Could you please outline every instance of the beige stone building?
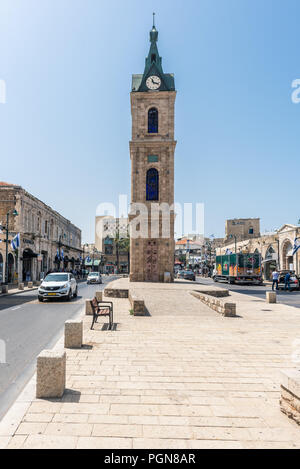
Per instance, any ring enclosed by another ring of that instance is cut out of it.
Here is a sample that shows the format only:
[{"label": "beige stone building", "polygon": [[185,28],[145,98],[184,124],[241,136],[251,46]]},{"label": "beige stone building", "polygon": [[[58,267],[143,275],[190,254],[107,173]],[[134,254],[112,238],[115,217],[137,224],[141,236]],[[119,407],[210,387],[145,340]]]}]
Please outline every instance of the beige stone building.
[{"label": "beige stone building", "polygon": [[129,237],[129,233],[128,218],[115,218],[111,216],[97,216],[95,226],[95,248],[102,254],[101,271],[104,273],[129,273],[129,252],[126,248],[126,244],[121,241]]},{"label": "beige stone building", "polygon": [[[15,283],[28,280],[36,281],[49,270],[60,269],[68,270],[80,267],[81,245],[81,230],[53,209],[29,193],[20,186],[1,182],[0,187],[0,223],[6,226],[7,213],[9,213],[8,274],[8,280]],[[4,282],[6,267],[5,263],[6,255],[6,234],[4,230],[0,235],[0,281]],[[11,249],[11,241],[17,233],[20,233],[20,246],[17,252]],[[19,215],[16,216],[11,215],[15,209]]]},{"label": "beige stone building", "polygon": [[241,240],[256,238],[260,236],[260,218],[244,218],[242,219],[234,219],[226,220],[225,229],[225,236],[224,243],[231,243],[234,238],[238,241],[243,241]]},{"label": "beige stone building", "polygon": [[[150,33],[150,49],[146,62],[144,74],[138,75],[133,75],[132,82],[131,103],[132,125],[132,138],[130,142],[131,172],[131,212],[129,217],[131,238],[130,259],[130,281],[146,281],[163,282],[165,272],[169,272],[172,281],[174,266],[174,170],[174,155],[176,143],[174,139],[174,110],[176,94],[173,74],[164,74],[162,67],[162,61],[157,48],[158,33],[154,25]],[[158,214],[158,206],[164,203],[169,205],[170,210],[163,220],[162,213]],[[169,227],[163,233],[163,221]],[[140,204],[140,210],[136,204]]]}]

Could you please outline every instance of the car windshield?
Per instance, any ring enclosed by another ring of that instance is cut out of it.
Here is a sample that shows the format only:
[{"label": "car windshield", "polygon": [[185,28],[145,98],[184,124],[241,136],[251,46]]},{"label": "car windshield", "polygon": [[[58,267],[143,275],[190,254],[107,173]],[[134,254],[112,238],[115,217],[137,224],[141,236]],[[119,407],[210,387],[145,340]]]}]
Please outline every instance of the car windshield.
[{"label": "car windshield", "polygon": [[96,273],[90,273],[89,276],[97,276],[100,274]]},{"label": "car windshield", "polygon": [[44,280],[44,282],[64,282],[68,281],[68,274],[48,274]]}]

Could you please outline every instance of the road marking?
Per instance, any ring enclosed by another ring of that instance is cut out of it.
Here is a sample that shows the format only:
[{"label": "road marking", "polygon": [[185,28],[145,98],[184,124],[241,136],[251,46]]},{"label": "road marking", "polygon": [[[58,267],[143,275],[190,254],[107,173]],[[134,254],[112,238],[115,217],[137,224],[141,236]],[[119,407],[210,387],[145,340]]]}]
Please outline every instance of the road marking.
[{"label": "road marking", "polygon": [[11,309],[14,310],[12,311],[17,310],[21,308],[21,306],[18,306]]}]

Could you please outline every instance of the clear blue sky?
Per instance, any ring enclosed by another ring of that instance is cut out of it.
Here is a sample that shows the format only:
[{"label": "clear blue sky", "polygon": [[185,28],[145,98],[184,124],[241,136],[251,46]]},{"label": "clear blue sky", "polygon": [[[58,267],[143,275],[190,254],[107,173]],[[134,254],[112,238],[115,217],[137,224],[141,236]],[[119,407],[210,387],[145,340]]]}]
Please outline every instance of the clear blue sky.
[{"label": "clear blue sky", "polygon": [[165,72],[174,73],[177,91],[176,118],[176,134],[177,138],[175,196],[177,202],[205,202],[206,234],[223,235],[225,219],[235,217],[261,217],[263,230],[279,227],[286,222],[296,223],[300,217],[299,187],[300,106],[291,102],[291,82],[300,77],[300,0],[109,0],[0,0],[0,78],[7,83],[7,104],[0,104],[0,180],[19,184],[60,212],[83,229],[83,241],[94,241],[94,213],[99,202],[116,201],[119,193],[130,193],[130,174],[129,141],[131,132],[130,97],[131,73],[142,73],[149,46],[149,31],[152,25],[152,11],[156,11],[159,34],[159,49]]}]

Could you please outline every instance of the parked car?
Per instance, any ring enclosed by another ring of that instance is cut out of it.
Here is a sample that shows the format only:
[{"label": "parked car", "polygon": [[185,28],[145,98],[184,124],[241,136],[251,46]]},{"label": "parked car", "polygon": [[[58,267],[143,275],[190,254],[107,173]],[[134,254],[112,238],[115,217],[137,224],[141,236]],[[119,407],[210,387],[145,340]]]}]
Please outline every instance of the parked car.
[{"label": "parked car", "polygon": [[196,276],[194,272],[192,270],[188,270],[183,272],[183,278],[187,280],[191,280],[194,281],[196,280]]},{"label": "parked car", "polygon": [[184,276],[184,270],[179,270],[176,275],[176,278],[180,279],[181,277],[183,280]]},{"label": "parked car", "polygon": [[64,298],[70,301],[72,297],[76,298],[78,293],[78,288],[76,280],[72,273],[66,273],[52,273],[46,276],[43,280],[38,290],[38,299],[41,303],[44,299],[55,298]]},{"label": "parked car", "polygon": [[288,270],[282,270],[280,271],[279,272],[279,281],[278,288],[280,289],[284,289],[285,287],[285,277],[288,272],[291,272],[290,285],[290,289],[293,290],[299,290],[299,278],[295,273]]},{"label": "parked car", "polygon": [[100,273],[98,272],[92,272],[88,274],[87,280],[87,284],[102,284],[102,277]]}]

